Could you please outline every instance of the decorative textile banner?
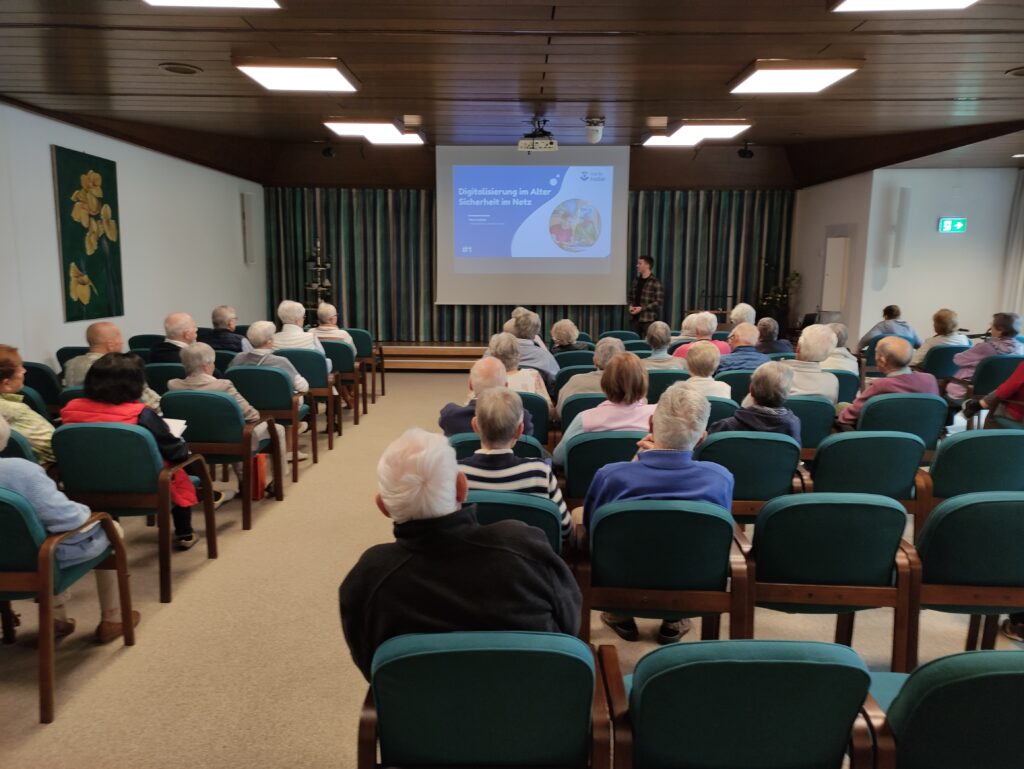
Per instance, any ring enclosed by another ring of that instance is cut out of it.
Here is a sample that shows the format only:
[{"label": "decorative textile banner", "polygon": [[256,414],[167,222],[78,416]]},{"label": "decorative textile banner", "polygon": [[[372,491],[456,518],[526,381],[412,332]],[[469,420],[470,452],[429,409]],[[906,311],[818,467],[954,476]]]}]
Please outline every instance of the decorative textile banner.
[{"label": "decorative textile banner", "polygon": [[[378,340],[410,342],[485,342],[508,318],[513,306],[434,306],[434,192],[430,190],[303,188],[266,188],[268,318],[281,299],[305,299],[306,263],[318,238],[334,268],[331,276],[340,325],[367,328]],[[743,300],[756,306],[767,291],[783,283],[788,272],[793,200],[793,191],[686,191],[639,191],[630,193],[629,232],[630,265],[643,253],[655,258],[654,274],[664,283],[666,304],[661,317],[677,330],[685,310],[727,308]],[[545,337],[553,322],[566,316],[594,337],[603,330],[629,327],[626,307],[592,306],[532,306],[542,319]],[[624,275],[623,298],[633,277]]]}]

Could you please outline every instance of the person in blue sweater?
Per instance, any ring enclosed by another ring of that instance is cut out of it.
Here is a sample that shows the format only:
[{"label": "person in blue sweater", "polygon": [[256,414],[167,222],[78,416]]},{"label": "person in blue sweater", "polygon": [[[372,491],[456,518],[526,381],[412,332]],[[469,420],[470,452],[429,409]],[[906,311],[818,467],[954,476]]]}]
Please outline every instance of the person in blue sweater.
[{"label": "person in blue sweater", "polygon": [[753,370],[771,359],[765,354],[757,351],[756,346],[759,340],[759,331],[755,325],[748,323],[741,323],[733,329],[727,340],[733,352],[722,356],[719,363],[718,372],[733,370]]}]

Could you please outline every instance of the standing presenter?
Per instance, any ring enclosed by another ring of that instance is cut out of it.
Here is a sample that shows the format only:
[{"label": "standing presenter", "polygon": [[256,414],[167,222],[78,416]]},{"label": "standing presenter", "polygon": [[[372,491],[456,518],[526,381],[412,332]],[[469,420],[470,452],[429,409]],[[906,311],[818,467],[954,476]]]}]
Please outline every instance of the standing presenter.
[{"label": "standing presenter", "polygon": [[629,307],[633,329],[644,339],[648,326],[653,322],[660,319],[664,295],[662,284],[652,273],[654,264],[652,257],[644,255],[639,257],[636,266],[637,274],[633,281],[630,296],[631,305]]}]

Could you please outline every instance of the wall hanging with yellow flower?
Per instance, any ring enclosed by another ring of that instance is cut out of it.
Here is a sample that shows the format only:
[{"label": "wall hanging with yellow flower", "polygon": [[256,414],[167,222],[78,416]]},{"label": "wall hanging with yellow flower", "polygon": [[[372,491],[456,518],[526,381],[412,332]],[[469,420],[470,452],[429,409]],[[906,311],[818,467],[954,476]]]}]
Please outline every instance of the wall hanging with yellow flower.
[{"label": "wall hanging with yellow flower", "polygon": [[63,295],[66,322],[123,315],[123,293],[117,188],[116,162],[52,145]]}]

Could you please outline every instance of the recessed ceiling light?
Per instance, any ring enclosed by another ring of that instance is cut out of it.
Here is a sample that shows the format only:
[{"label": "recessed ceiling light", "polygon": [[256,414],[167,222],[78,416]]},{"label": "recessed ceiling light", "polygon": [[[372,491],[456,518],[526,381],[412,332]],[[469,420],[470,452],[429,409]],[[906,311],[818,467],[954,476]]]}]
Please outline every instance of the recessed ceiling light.
[{"label": "recessed ceiling light", "polygon": [[419,133],[403,133],[392,123],[326,122],[323,124],[339,136],[346,137],[363,137],[374,144],[409,145],[421,145],[425,142]]},{"label": "recessed ceiling light", "polygon": [[830,9],[835,12],[874,12],[897,11],[950,10],[964,9],[974,4],[979,0],[843,0]]},{"label": "recessed ceiling light", "polygon": [[179,75],[193,75],[201,73],[202,69],[198,66],[186,63],[174,62],[159,63],[158,68],[169,73]]},{"label": "recessed ceiling light", "polygon": [[814,60],[758,59],[734,81],[733,93],[816,93],[856,71],[863,62],[858,60]]},{"label": "recessed ceiling light", "polygon": [[665,136],[652,136],[643,142],[644,146],[658,147],[671,146],[695,146],[707,139],[726,139],[733,138],[751,127],[750,123],[721,122],[697,122],[685,123],[671,135]]},{"label": "recessed ceiling light", "polygon": [[1024,153],[1020,153],[1010,156],[1014,159],[1024,159]]},{"label": "recessed ceiling light", "polygon": [[335,59],[236,59],[233,63],[242,72],[270,90],[330,92],[352,92],[358,89],[358,81]]},{"label": "recessed ceiling light", "polygon": [[144,0],[148,5],[160,7],[186,7],[209,8],[234,8],[257,9],[280,9],[277,0]]}]

